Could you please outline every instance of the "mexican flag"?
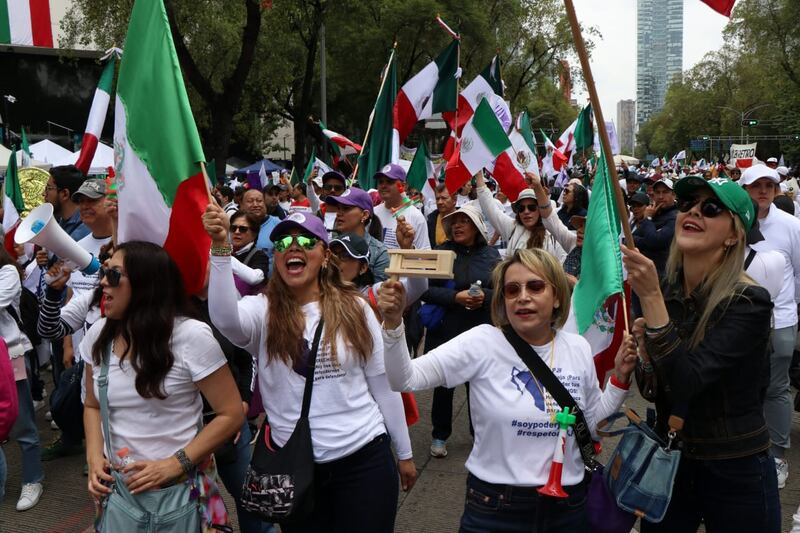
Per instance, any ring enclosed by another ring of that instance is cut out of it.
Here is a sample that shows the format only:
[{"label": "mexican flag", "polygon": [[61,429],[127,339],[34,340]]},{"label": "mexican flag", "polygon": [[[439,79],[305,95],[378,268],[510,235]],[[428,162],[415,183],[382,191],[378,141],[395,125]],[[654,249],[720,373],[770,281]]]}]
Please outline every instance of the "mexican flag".
[{"label": "mexican flag", "polygon": [[29,141],[24,126],[21,129],[21,138],[22,162],[22,167],[25,168],[31,166],[31,153]]},{"label": "mexican flag", "polygon": [[567,164],[568,158],[559,148],[555,146],[543,130],[540,130],[542,136],[544,140],[544,143],[547,154],[545,157],[545,162],[543,165],[543,169],[547,168],[548,170],[552,169],[553,173],[558,173],[563,165]]},{"label": "mexican flag", "polygon": [[452,129],[460,134],[464,126],[472,116],[483,98],[493,94],[502,97],[504,92],[500,69],[501,63],[499,56],[495,56],[487,67],[460,92],[458,99],[458,125],[455,124],[455,112],[443,112],[443,117]]},{"label": "mexican flag", "polygon": [[25,204],[20,187],[17,164],[16,150],[12,150],[8,163],[7,170],[3,186],[3,206],[4,210],[2,224],[4,235],[4,246],[11,256],[16,259],[17,255],[14,249],[14,236],[16,228],[20,221],[20,215],[25,209]]},{"label": "mexican flag", "polygon": [[0,0],[0,44],[22,45],[53,48],[53,43],[50,10],[50,0]]},{"label": "mexican flag", "polygon": [[75,165],[84,175],[88,173],[99,142],[107,114],[113,82],[116,62],[115,56],[113,53],[104,68],[94,95],[85,132],[83,136],[80,155]]},{"label": "mexican flag", "polygon": [[205,161],[199,136],[189,103],[165,10],[162,0],[140,0],[134,3],[129,25],[124,56],[121,61],[116,97],[114,139],[119,218],[118,241],[144,240],[162,245],[179,266],[188,293],[193,294],[202,288],[207,268],[211,240],[203,228],[201,217],[209,201],[208,186],[199,162]]},{"label": "mexican flag", "polygon": [[421,193],[426,204],[431,201],[435,202],[436,175],[434,166],[430,158],[425,142],[424,141],[419,144],[407,173],[407,184]]},{"label": "mexican flag", "polygon": [[536,148],[535,141],[532,134],[529,117],[527,111],[523,111],[518,117],[509,134],[509,139],[516,156],[515,160],[518,167],[522,173],[530,172],[539,177],[539,165]]},{"label": "mexican flag", "polygon": [[371,123],[368,129],[368,135],[363,144],[363,149],[358,159],[358,168],[357,179],[362,189],[367,190],[375,187],[376,183],[374,177],[378,170],[399,159],[399,142],[397,136],[398,132],[393,126],[395,119],[395,97],[397,93],[397,80],[395,51],[393,49],[385,69],[375,106],[370,117]]},{"label": "mexican flag", "polygon": [[329,141],[329,143],[333,149],[336,156],[339,157],[360,153],[362,146],[349,139],[343,135],[328,129],[324,123],[320,120],[319,125],[322,132]]},{"label": "mexican flag", "polygon": [[317,176],[321,179],[322,175],[332,170],[331,168],[318,158],[316,156],[314,148],[310,157],[307,165],[305,169],[303,179],[303,183],[308,183],[311,175],[315,167],[319,170]]},{"label": "mexican flag", "polygon": [[[465,126],[460,140],[446,167],[445,182],[449,191],[453,194],[476,174],[485,167],[490,167],[497,158],[502,176],[494,174],[502,190],[514,201],[519,191],[513,181],[513,173],[508,169],[514,165],[497,156],[511,151],[511,144],[494,112],[490,103],[484,98],[478,106],[472,118]],[[512,181],[504,182],[510,175]],[[495,174],[499,170],[495,166]]]},{"label": "mexican flag", "polygon": [[457,98],[458,94],[456,73],[458,69],[458,53],[460,41],[454,39],[449,46],[404,85],[397,95],[394,105],[394,128],[398,133],[399,144],[402,144],[417,122],[439,112],[454,111],[457,107]]},{"label": "mexican flag", "polygon": [[733,8],[736,0],[700,0],[716,11],[725,16],[730,17]]}]

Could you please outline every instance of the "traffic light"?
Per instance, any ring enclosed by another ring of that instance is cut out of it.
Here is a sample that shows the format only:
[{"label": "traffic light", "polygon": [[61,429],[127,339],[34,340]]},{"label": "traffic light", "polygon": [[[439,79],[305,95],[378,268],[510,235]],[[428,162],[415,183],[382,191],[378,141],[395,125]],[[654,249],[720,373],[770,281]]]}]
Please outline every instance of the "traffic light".
[{"label": "traffic light", "polygon": [[750,119],[742,121],[742,126],[753,127],[753,126],[757,126],[759,124],[759,120],[753,119]]},{"label": "traffic light", "polygon": [[711,138],[708,136],[702,136],[701,139],[704,140],[708,140]]}]

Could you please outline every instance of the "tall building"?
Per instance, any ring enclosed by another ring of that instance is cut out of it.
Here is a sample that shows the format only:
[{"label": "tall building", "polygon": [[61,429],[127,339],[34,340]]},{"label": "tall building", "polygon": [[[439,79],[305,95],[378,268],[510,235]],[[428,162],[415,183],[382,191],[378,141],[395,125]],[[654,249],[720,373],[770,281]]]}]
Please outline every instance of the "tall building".
[{"label": "tall building", "polygon": [[626,99],[628,100],[620,100],[617,104],[617,129],[621,152],[627,155],[633,155],[635,147],[636,109],[636,104],[634,100]]},{"label": "tall building", "polygon": [[683,0],[637,0],[637,81],[636,120],[638,127],[663,108],[668,85],[682,73],[683,32]]}]

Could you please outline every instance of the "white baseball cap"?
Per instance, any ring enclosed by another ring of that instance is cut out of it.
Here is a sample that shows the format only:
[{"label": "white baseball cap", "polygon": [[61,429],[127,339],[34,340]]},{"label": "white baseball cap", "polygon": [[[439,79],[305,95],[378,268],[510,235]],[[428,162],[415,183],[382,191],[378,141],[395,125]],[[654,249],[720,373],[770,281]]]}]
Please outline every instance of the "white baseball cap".
[{"label": "white baseball cap", "polygon": [[775,169],[780,176],[787,176],[789,172],[789,169],[785,166],[779,166]]},{"label": "white baseball cap", "polygon": [[674,184],[672,180],[668,178],[662,178],[658,180],[653,184],[654,187],[659,184],[663,184],[664,185],[671,190],[674,190]]},{"label": "white baseball cap", "polygon": [[768,167],[763,164],[757,164],[751,166],[744,170],[740,179],[738,182],[741,186],[749,185],[762,178],[770,178],[775,184],[780,183],[780,177],[777,171]]},{"label": "white baseball cap", "polygon": [[775,157],[771,157],[767,159],[767,163],[778,163],[778,159]]}]

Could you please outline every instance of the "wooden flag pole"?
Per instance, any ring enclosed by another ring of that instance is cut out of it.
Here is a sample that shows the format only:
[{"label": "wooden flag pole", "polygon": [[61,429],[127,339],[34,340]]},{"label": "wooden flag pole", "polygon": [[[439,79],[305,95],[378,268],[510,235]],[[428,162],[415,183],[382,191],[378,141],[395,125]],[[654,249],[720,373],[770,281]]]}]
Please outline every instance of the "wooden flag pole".
[{"label": "wooden flag pole", "polygon": [[611,186],[613,190],[620,221],[624,234],[626,245],[630,248],[634,248],[634,241],[631,231],[628,212],[624,199],[610,146],[609,138],[591,69],[585,45],[575,11],[573,0],[564,0],[565,5],[573,37],[575,48],[579,58],[589,94],[602,147],[602,151],[605,156],[606,164],[612,181]]},{"label": "wooden flag pole", "polygon": [[210,180],[207,171],[205,163],[201,161],[200,164],[202,171],[203,176],[206,190],[208,197],[209,203],[216,203],[216,201],[212,195],[210,187]]}]

